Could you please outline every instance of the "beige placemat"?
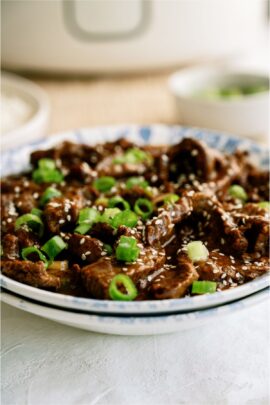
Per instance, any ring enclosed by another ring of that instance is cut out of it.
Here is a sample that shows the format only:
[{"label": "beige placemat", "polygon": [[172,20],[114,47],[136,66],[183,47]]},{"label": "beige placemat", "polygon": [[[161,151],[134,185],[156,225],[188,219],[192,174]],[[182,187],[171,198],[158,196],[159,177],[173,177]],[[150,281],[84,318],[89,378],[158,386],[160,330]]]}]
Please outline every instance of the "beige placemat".
[{"label": "beige placemat", "polygon": [[51,102],[52,112],[50,133],[81,127],[112,124],[133,123],[143,124],[158,123],[163,123],[167,124],[178,123],[177,116],[174,110],[174,100],[168,89],[167,81],[170,72],[151,74],[132,76],[88,78],[80,79],[65,79],[28,77],[42,87],[48,94]]}]

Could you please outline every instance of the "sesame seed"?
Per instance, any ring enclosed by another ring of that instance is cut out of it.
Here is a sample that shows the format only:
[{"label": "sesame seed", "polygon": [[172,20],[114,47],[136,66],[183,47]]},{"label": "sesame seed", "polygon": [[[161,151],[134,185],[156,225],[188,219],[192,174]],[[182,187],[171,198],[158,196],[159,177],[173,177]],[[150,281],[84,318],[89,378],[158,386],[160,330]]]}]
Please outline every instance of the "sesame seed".
[{"label": "sesame seed", "polygon": [[81,245],[85,243],[85,238],[82,238],[80,241],[80,243]]},{"label": "sesame seed", "polygon": [[70,221],[71,221],[71,215],[67,215],[67,220]]},{"label": "sesame seed", "polygon": [[86,260],[86,255],[83,253],[81,256],[82,261],[83,260]]},{"label": "sesame seed", "polygon": [[59,224],[64,224],[65,222],[65,220],[64,219],[60,219],[59,222]]},{"label": "sesame seed", "polygon": [[194,149],[191,151],[191,156],[197,156],[198,154],[198,150]]}]

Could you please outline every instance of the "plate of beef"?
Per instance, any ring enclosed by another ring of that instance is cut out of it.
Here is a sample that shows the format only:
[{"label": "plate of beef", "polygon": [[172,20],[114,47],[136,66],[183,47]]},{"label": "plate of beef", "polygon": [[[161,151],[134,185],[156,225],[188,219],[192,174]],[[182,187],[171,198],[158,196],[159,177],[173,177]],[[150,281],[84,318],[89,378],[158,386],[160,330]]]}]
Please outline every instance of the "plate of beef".
[{"label": "plate of beef", "polygon": [[238,137],[193,128],[158,126],[147,127],[131,126],[84,129],[73,131],[2,153],[1,208],[2,241],[1,246],[1,282],[3,288],[26,298],[63,308],[107,314],[150,314],[182,312],[221,305],[250,295],[267,287],[269,267],[269,153],[264,147]]}]

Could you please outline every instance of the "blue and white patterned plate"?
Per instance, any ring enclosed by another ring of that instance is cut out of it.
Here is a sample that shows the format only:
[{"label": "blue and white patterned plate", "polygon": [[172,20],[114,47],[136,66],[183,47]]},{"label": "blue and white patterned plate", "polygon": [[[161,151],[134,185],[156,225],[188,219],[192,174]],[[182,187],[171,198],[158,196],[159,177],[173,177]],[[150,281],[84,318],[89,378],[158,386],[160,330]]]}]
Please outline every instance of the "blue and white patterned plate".
[{"label": "blue and white patterned plate", "polygon": [[220,306],[214,308],[210,308],[193,312],[151,316],[114,316],[110,315],[104,316],[96,314],[80,313],[71,310],[55,308],[26,299],[7,292],[2,292],[1,297],[2,301],[17,308],[36,315],[70,326],[94,332],[122,335],[143,335],[164,334],[198,327],[208,322],[215,321],[219,321],[224,316],[233,315],[239,311],[242,311],[269,299],[269,288],[263,290],[242,299]]},{"label": "blue and white patterned plate", "polygon": [[[229,153],[238,148],[250,151],[252,161],[265,168],[269,167],[269,154],[266,148],[256,144],[249,140],[230,135],[222,134],[211,131],[187,127],[155,125],[144,127],[133,125],[131,126],[103,127],[76,130],[61,134],[4,152],[2,156],[2,171],[1,176],[20,172],[28,167],[30,153],[37,149],[46,149],[64,140],[80,143],[95,144],[100,142],[111,141],[123,136],[139,144],[172,144],[178,142],[184,137],[194,137],[204,141],[210,146]],[[249,295],[266,287],[269,283],[269,275],[264,275],[250,282],[236,288],[212,294],[178,299],[155,301],[127,302],[109,301],[81,298],[54,293],[28,286],[1,275],[1,285],[6,289],[25,297],[60,307],[83,311],[88,311],[106,314],[148,314],[169,313],[183,311],[191,311],[223,304]]]}]

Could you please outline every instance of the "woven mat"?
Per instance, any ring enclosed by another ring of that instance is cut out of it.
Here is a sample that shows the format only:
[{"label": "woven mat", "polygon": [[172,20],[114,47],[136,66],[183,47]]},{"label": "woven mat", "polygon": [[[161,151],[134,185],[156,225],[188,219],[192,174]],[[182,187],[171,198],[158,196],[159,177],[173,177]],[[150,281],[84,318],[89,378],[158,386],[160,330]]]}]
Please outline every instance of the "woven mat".
[{"label": "woven mat", "polygon": [[155,123],[174,124],[180,123],[174,110],[174,100],[168,89],[167,81],[170,72],[158,74],[151,74],[136,76],[125,76],[109,78],[107,77],[80,79],[59,79],[37,78],[29,77],[46,91],[50,98],[52,109],[51,127],[49,132],[53,133],[74,128],[100,125],[130,123],[145,124]]}]

